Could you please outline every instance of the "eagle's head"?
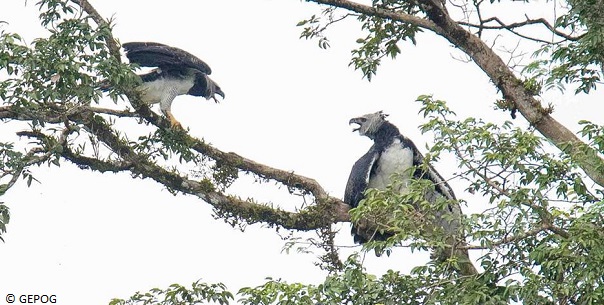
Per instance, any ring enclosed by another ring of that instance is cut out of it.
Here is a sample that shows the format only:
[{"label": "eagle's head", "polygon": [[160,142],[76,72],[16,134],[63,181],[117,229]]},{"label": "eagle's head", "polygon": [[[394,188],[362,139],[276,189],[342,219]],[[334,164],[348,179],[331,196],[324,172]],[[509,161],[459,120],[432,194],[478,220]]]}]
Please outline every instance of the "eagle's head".
[{"label": "eagle's head", "polygon": [[362,116],[350,119],[349,124],[356,124],[359,126],[352,131],[358,131],[360,135],[369,137],[369,138],[373,139],[380,127],[386,122],[386,117],[389,115],[382,112],[384,111],[379,111],[374,113],[366,114]]},{"label": "eagle's head", "polygon": [[203,95],[207,99],[213,99],[217,104],[218,102],[216,95],[217,95],[221,96],[224,100],[225,94],[221,89],[219,85],[206,75],[205,76],[206,84],[206,89]]}]

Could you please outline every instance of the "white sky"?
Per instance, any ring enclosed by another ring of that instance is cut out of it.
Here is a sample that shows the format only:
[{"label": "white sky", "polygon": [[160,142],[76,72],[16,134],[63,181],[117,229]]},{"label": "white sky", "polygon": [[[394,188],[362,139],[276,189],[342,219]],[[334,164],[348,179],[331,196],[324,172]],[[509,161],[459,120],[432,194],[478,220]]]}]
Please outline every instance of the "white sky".
[{"label": "white sky", "polygon": [[[330,33],[331,49],[318,49],[316,41],[300,40],[297,22],[321,11],[317,5],[299,1],[245,0],[167,1],[90,1],[105,17],[114,16],[116,23],[114,34],[120,41],[157,41],[182,48],[200,57],[213,68],[212,78],[220,84],[227,96],[223,103],[215,104],[195,97],[178,97],[173,105],[174,115],[197,136],[225,151],[232,151],[259,162],[314,178],[333,196],[341,197],[352,163],[370,147],[370,141],[353,133],[347,123],[350,118],[379,110],[391,113],[390,119],[424,151],[424,143],[431,143],[430,135],[421,135],[417,127],[423,120],[418,114],[419,104],[413,102],[418,95],[429,94],[448,101],[450,106],[460,117],[475,116],[500,121],[509,119],[509,114],[493,110],[492,104],[498,93],[476,65],[452,59],[461,55],[446,42],[431,34],[419,34],[417,46],[401,44],[403,52],[396,61],[386,60],[371,83],[362,79],[361,74],[348,66],[351,50],[360,34],[358,22],[337,24]],[[33,173],[42,182],[29,188],[22,181],[1,199],[11,208],[11,221],[0,247],[0,305],[5,294],[56,294],[60,304],[105,304],[113,297],[126,298],[134,293],[155,287],[164,288],[175,282],[187,285],[200,278],[207,282],[223,282],[235,293],[240,287],[260,285],[267,276],[293,281],[319,283],[325,274],[312,265],[316,256],[280,253],[284,243],[274,231],[257,225],[251,226],[243,233],[212,217],[209,205],[192,196],[174,196],[153,181],[133,179],[127,174],[100,174],[82,170],[64,161],[61,167],[34,168]],[[578,131],[578,119],[591,119],[601,124],[601,94],[597,91],[588,99],[584,96],[547,94],[548,101],[556,106],[555,117]],[[42,35],[33,0],[24,8],[23,1],[3,0],[0,19],[9,22],[3,29],[21,34],[29,42]],[[380,273],[390,268],[406,271],[426,259],[427,254],[411,254],[400,248],[389,258],[376,258],[370,253],[365,261],[370,272]],[[464,185],[458,181],[452,181],[457,196],[469,200],[478,210],[482,201],[463,193]],[[451,177],[457,166],[446,159],[435,166],[446,177]],[[352,247],[347,224],[343,224],[338,244]],[[342,258],[358,248],[342,250]],[[520,117],[515,123],[525,127],[525,121]]]}]

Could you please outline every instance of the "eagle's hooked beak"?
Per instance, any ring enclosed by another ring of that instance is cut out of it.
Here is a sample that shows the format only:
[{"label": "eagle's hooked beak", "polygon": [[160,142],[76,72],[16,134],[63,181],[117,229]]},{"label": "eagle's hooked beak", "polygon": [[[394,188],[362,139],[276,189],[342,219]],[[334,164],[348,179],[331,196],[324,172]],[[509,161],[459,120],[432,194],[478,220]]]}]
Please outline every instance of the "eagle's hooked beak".
[{"label": "eagle's hooked beak", "polygon": [[357,128],[353,128],[352,132],[359,131],[362,125],[367,119],[362,117],[356,117],[358,118],[354,118],[350,119],[349,124],[349,125],[353,124],[357,124],[358,126]]},{"label": "eagle's hooked beak", "polygon": [[225,93],[219,88],[214,89],[216,90],[212,96],[212,98],[216,103],[220,103],[219,102],[216,97],[215,95],[217,94],[217,95],[221,96],[224,101],[225,95]]}]

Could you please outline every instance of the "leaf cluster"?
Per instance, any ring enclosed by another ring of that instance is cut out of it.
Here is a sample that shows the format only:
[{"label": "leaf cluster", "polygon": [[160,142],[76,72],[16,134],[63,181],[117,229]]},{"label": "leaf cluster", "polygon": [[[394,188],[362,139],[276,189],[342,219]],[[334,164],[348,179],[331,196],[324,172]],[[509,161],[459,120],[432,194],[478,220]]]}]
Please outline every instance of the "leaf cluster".
[{"label": "leaf cluster", "polygon": [[[584,177],[578,169],[572,158],[564,153],[555,154],[543,139],[531,132],[516,128],[509,122],[499,125],[470,118],[461,121],[449,119],[455,114],[447,108],[445,103],[423,95],[419,100],[422,104],[422,112],[428,122],[422,125],[422,131],[435,133],[435,143],[430,149],[435,156],[445,152],[455,154],[461,171],[459,176],[467,182],[467,192],[479,193],[488,201],[482,205],[480,213],[471,214],[467,222],[467,231],[480,248],[488,250],[479,260],[485,270],[483,276],[494,275],[497,281],[511,281],[506,284],[515,287],[516,297],[528,304],[535,304],[564,299],[579,303],[585,299],[603,301],[601,294],[594,288],[601,287],[602,277],[588,271],[604,267],[603,261],[596,259],[604,254],[603,249],[594,245],[599,242],[602,232],[601,207],[603,203],[602,189],[588,187]],[[596,126],[586,123],[584,132],[596,138],[599,130]],[[518,280],[513,274],[520,275],[523,280]]]},{"label": "leaf cluster", "polygon": [[588,93],[596,88],[602,81],[604,65],[604,21],[604,7],[600,1],[580,0],[568,0],[569,8],[568,12],[558,17],[554,25],[558,29],[570,30],[572,32],[581,34],[577,40],[543,44],[541,48],[534,52],[533,56],[545,59],[538,59],[527,66],[523,71],[543,79],[547,88],[556,87],[563,90],[565,84],[572,84],[576,85],[575,93]]},{"label": "leaf cluster", "polygon": [[[381,61],[385,57],[389,57],[393,59],[402,52],[398,44],[400,42],[409,40],[411,43],[416,44],[415,35],[422,30],[417,25],[389,20],[373,16],[362,15],[357,18],[362,24],[361,29],[368,33],[365,37],[357,39],[359,47],[351,51],[352,55],[351,61],[349,65],[362,72],[364,77],[370,80],[376,73]],[[383,1],[374,0],[372,5],[383,8],[386,8],[411,14],[417,14],[419,10],[413,1],[393,1],[389,0]]]},{"label": "leaf cluster", "polygon": [[[422,30],[414,24],[389,20],[374,16],[363,15],[347,14],[341,16],[337,15],[334,7],[330,7],[323,10],[322,16],[313,15],[308,19],[298,22],[297,26],[304,27],[300,37],[307,39],[318,39],[319,47],[324,49],[329,47],[329,40],[324,34],[327,28],[333,24],[341,21],[351,16],[356,16],[361,23],[361,30],[366,33],[365,37],[359,38],[356,41],[359,46],[351,51],[352,56],[349,66],[353,66],[355,70],[360,70],[364,76],[369,80],[375,75],[381,62],[384,57],[389,57],[393,59],[402,52],[398,44],[402,41],[410,41],[414,44],[416,43],[415,35]],[[381,0],[374,0],[373,5],[380,8],[394,10],[411,14],[418,14],[420,11],[415,2],[411,1]]]},{"label": "leaf cluster", "polygon": [[345,261],[342,269],[329,275],[324,282],[318,285],[306,285],[295,283],[291,284],[278,280],[269,279],[265,284],[253,288],[247,287],[240,290],[238,294],[242,296],[241,303],[246,304],[261,304],[265,305],[274,304],[284,305],[291,304],[304,304],[313,305],[317,304],[328,305],[351,304],[421,304],[412,300],[406,293],[418,288],[407,282],[401,281],[401,275],[394,272],[389,272],[380,279],[375,276],[367,274],[357,255],[352,255]]},{"label": "leaf cluster", "polygon": [[145,305],[181,305],[214,303],[222,305],[229,304],[229,300],[233,300],[233,294],[226,290],[226,286],[222,283],[210,284],[204,283],[199,280],[192,284],[190,288],[177,284],[173,284],[165,289],[154,288],[149,291],[144,293],[138,292],[127,300],[123,299],[114,299],[110,301],[109,305],[134,305],[138,304]]}]

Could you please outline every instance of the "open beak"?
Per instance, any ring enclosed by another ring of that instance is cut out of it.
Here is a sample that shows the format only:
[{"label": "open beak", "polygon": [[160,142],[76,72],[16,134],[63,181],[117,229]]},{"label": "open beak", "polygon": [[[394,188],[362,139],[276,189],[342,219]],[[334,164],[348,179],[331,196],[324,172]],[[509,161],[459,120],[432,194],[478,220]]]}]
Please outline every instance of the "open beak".
[{"label": "open beak", "polygon": [[359,126],[355,128],[354,127],[352,131],[355,132],[355,131],[359,131],[362,123],[363,123],[363,118],[354,118],[349,120],[349,125],[356,124]]},{"label": "open beak", "polygon": [[216,97],[215,95],[217,95],[221,96],[224,101],[225,96],[224,92],[223,92],[219,89],[217,89],[212,96],[212,98],[216,103],[220,103],[219,102]]}]

